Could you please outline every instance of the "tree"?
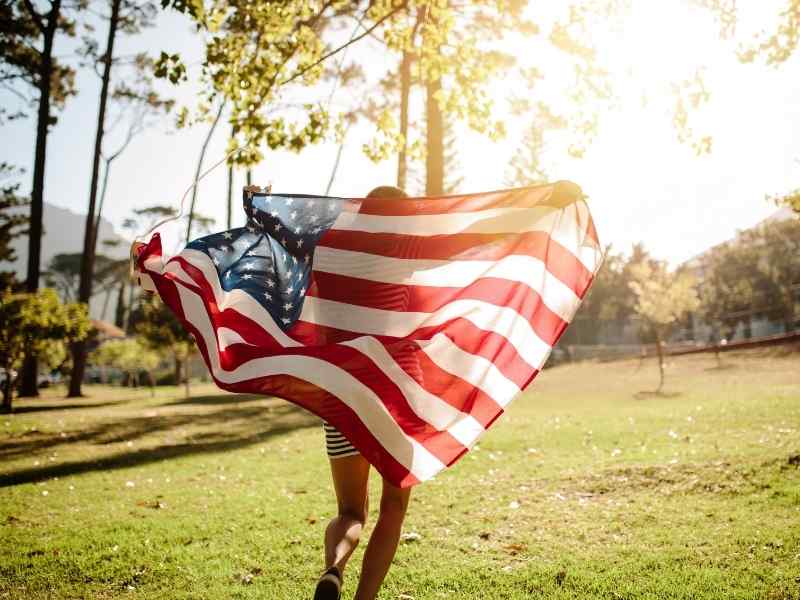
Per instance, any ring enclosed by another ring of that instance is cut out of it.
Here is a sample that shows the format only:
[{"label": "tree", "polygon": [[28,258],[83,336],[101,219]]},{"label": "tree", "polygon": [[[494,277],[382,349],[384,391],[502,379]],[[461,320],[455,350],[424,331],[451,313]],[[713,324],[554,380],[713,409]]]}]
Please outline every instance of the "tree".
[{"label": "tree", "polygon": [[[189,212],[187,221],[186,243],[188,244],[191,240],[191,234],[193,221],[195,217],[195,208],[198,191],[198,184],[201,174],[203,164],[208,145],[216,129],[225,108],[225,104],[224,100],[220,105],[216,114],[212,121],[207,134],[202,145],[198,159],[194,178]],[[229,203],[230,201],[230,190],[229,192]]]},{"label": "tree", "polygon": [[175,381],[177,385],[184,381],[186,386],[186,396],[189,397],[189,384],[188,361],[194,352],[195,344],[193,338],[168,307],[155,295],[141,297],[138,307],[131,316],[134,331],[142,337],[149,347],[172,357],[174,361]]},{"label": "tree", "polygon": [[523,101],[516,106],[514,112],[518,114],[525,113],[529,114],[531,118],[531,123],[527,129],[518,150],[511,159],[508,180],[509,185],[521,187],[546,183],[548,179],[548,170],[543,156],[547,148],[546,136],[549,132],[566,130],[568,126],[567,118],[554,114],[546,104],[539,102],[534,107]]},{"label": "tree", "polygon": [[[110,0],[110,15],[105,50],[101,56],[96,56],[96,47],[93,41],[87,44],[86,55],[96,59],[102,66],[101,85],[92,166],[88,206],[86,220],[78,297],[81,302],[88,302],[92,295],[93,272],[95,260],[96,237],[95,218],[101,158],[103,151],[103,141],[106,129],[106,113],[108,104],[112,70],[115,60],[114,49],[118,32],[137,33],[151,24],[156,11],[155,5],[148,2],[137,2],[130,0]],[[68,397],[82,396],[81,388],[86,362],[86,347],[82,340],[75,342],[72,349],[73,369],[70,380]]]},{"label": "tree", "polygon": [[[78,301],[79,284],[83,255],[80,253],[61,253],[54,256],[51,260],[47,270],[43,273],[48,286],[56,289],[64,302]],[[108,283],[108,279],[118,267],[121,261],[127,265],[127,259],[123,261],[114,260],[102,254],[96,256],[97,271],[94,278],[95,282],[101,284]],[[92,297],[96,292],[96,288],[92,287]]]},{"label": "tree", "polygon": [[160,360],[159,353],[137,338],[127,338],[125,339],[111,340],[103,343],[90,354],[90,361],[98,366],[116,368],[125,373],[129,383],[134,386],[139,386],[139,372],[147,371],[151,388],[154,384],[154,379],[151,371],[158,366]]},{"label": "tree", "polygon": [[[329,126],[328,111],[314,102],[295,106],[286,104],[287,95],[292,89],[317,83],[323,75],[323,63],[339,51],[327,51],[320,35],[330,24],[342,16],[393,14],[397,8],[385,9],[381,3],[371,3],[366,9],[358,3],[298,0],[276,3],[253,3],[219,4],[207,8],[202,3],[179,0],[165,0],[163,4],[187,15],[206,38],[205,56],[200,77],[208,92],[200,101],[196,120],[205,121],[215,105],[226,101],[230,111],[229,119],[232,129],[230,149],[243,148],[231,161],[246,166],[256,164],[263,158],[262,143],[273,149],[283,148],[298,151],[307,145],[322,140]],[[156,73],[176,83],[186,78],[186,69],[179,56],[162,53]],[[179,123],[192,122],[186,107],[182,112]],[[366,37],[372,30],[368,30],[351,41]]]},{"label": "tree", "polygon": [[701,266],[702,278],[699,287],[699,315],[712,329],[712,336],[715,343],[722,339],[731,340],[739,324],[749,324],[756,296],[755,281],[759,260],[758,254],[752,246],[734,242],[712,248],[706,256]]},{"label": "tree", "polygon": [[[28,232],[24,229],[28,222],[28,216],[17,209],[28,205],[28,200],[18,194],[20,183],[5,183],[6,177],[16,174],[17,170],[7,163],[0,163],[0,179],[2,183],[0,189],[0,263],[15,261],[16,255],[10,242]],[[13,271],[0,271],[0,289],[5,289],[13,285],[15,281],[15,275]]]},{"label": "tree", "polygon": [[697,309],[699,304],[694,276],[685,271],[670,272],[664,262],[644,261],[633,265],[631,268],[633,279],[629,284],[636,296],[635,310],[652,334],[655,339],[659,365],[660,380],[656,393],[660,393],[664,383],[664,362],[663,345],[674,327],[691,312]]},{"label": "tree", "polygon": [[112,133],[116,126],[126,121],[127,126],[123,140],[110,154],[104,148],[101,154],[103,177],[93,230],[93,247],[96,252],[97,237],[108,187],[108,183],[112,164],[123,154],[135,137],[158,122],[158,117],[170,112],[174,104],[174,100],[161,98],[154,89],[151,73],[154,67],[153,60],[145,54],[138,54],[133,59],[131,80],[122,82],[116,86],[111,97],[111,108],[116,108],[116,114],[113,118],[111,127],[107,128],[104,137]]},{"label": "tree", "polygon": [[[82,4],[63,5],[62,0],[45,0],[46,10],[41,13],[30,0],[6,1],[0,7],[0,43],[0,81],[3,88],[17,96],[26,108],[35,103],[37,107],[37,123],[28,236],[28,257],[26,289],[33,293],[39,288],[46,155],[49,130],[56,121],[53,109],[63,107],[68,97],[74,94],[74,70],[58,61],[53,52],[56,36],[59,32],[69,35],[74,35],[74,22],[66,17],[64,8],[79,8]],[[25,365],[21,393],[27,395],[38,395],[36,364],[31,360]],[[21,83],[36,91],[39,98],[29,98],[16,85]],[[20,111],[12,116],[17,118],[25,114]]]},{"label": "tree", "polygon": [[33,293],[15,293],[9,290],[3,291],[0,297],[0,347],[4,348],[0,356],[0,365],[5,375],[3,386],[3,412],[10,413],[12,409],[12,395],[16,383],[13,373],[20,368],[26,358],[49,357],[51,366],[65,357],[65,344],[86,337],[89,331],[90,325],[85,304],[76,303],[66,304],[60,302],[54,290],[46,288]]},{"label": "tree", "polygon": [[800,314],[800,259],[800,219],[794,218],[782,221],[765,223],[754,229],[746,231],[740,236],[740,243],[752,246],[758,254],[756,274],[756,298],[758,303],[766,307],[771,320],[782,323],[786,333],[794,330],[796,321]]},{"label": "tree", "polygon": [[[454,126],[460,120],[470,128],[495,140],[505,135],[504,123],[493,117],[493,103],[488,90],[493,79],[507,72],[515,62],[512,56],[497,50],[494,42],[513,33],[531,35],[537,31],[536,26],[521,16],[526,6],[523,2],[476,3],[466,8],[450,2],[425,1],[411,3],[391,18],[383,33],[383,41],[400,55],[400,128],[392,115],[396,107],[391,100],[375,112],[376,136],[364,149],[368,157],[376,161],[385,159],[392,153],[398,152],[398,181],[405,181],[406,157],[425,159],[425,194],[438,195],[445,192],[446,161],[444,140],[448,126]],[[424,90],[424,143],[411,140],[411,135],[406,129],[409,109],[406,90],[410,88],[404,74],[411,60],[410,86],[418,85]]]}]

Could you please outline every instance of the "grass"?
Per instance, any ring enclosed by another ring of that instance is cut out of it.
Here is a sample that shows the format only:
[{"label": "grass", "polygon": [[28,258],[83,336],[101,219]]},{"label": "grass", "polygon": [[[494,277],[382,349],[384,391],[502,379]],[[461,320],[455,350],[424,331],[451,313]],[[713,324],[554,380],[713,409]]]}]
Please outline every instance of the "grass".
[{"label": "grass", "polygon": [[[547,369],[470,453],[449,471],[415,489],[405,531],[414,534],[402,543],[380,597],[386,599],[638,598],[800,599],[800,351],[725,354],[723,369],[706,355],[670,359],[666,395],[646,394],[657,382],[657,367],[651,362],[584,363]],[[310,598],[312,584],[321,569],[323,528],[335,507],[318,419],[275,399],[223,394],[210,387],[197,390],[200,395],[185,401],[181,389],[159,389],[157,393],[89,387],[90,399],[65,401],[54,390],[38,400],[17,402],[20,412],[0,421],[0,598],[256,598],[283,599]],[[348,570],[343,598],[351,597],[364,545],[359,547]],[[373,495],[380,489],[373,475]]]}]

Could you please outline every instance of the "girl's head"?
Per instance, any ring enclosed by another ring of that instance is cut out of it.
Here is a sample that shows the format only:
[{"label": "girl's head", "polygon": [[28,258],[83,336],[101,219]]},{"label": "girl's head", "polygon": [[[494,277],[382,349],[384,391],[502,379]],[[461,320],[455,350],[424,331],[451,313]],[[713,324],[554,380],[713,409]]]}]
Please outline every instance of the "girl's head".
[{"label": "girl's head", "polygon": [[367,198],[407,198],[408,194],[403,190],[397,187],[391,186],[379,186],[370,191],[367,195]]}]

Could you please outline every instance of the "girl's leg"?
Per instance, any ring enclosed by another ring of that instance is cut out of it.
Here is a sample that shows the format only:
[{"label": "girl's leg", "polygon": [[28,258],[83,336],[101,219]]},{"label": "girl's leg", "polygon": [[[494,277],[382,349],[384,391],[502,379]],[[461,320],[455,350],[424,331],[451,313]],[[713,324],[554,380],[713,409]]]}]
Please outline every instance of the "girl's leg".
[{"label": "girl's leg", "polygon": [[338,513],[328,524],[325,534],[325,569],[335,566],[343,573],[346,563],[359,542],[360,535],[367,518],[368,508],[367,485],[370,465],[360,454],[330,460],[331,471],[337,499]]},{"label": "girl's leg", "polygon": [[363,558],[361,574],[355,600],[374,600],[395,555],[401,532],[402,526],[408,505],[411,488],[402,489],[388,483],[384,478],[380,508],[380,513]]}]

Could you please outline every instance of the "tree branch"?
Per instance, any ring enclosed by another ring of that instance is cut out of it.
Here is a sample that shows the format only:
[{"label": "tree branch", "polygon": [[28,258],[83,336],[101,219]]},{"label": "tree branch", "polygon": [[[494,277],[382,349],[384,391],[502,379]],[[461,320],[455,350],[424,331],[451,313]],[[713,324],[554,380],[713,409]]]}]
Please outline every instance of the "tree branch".
[{"label": "tree branch", "polygon": [[287,79],[279,83],[279,87],[285,85],[300,77],[310,70],[351,45],[359,41],[370,34],[392,16],[406,8],[407,2],[403,2],[402,4],[385,15],[369,28],[359,35],[351,39],[346,43],[327,53],[312,64],[305,67]]},{"label": "tree branch", "polygon": [[30,0],[23,0],[26,8],[36,25],[40,30],[43,34],[46,30],[46,28],[40,14],[36,12],[35,8]]},{"label": "tree branch", "polygon": [[0,84],[1,87],[7,91],[15,95],[27,104],[32,104],[32,99],[26,96],[11,86],[4,82]]}]

